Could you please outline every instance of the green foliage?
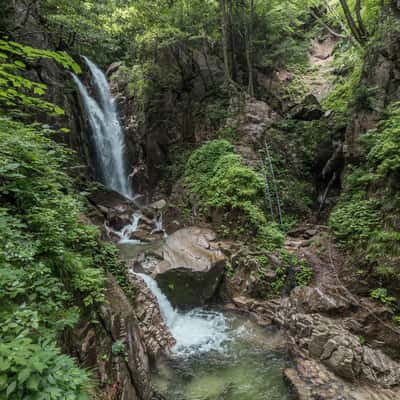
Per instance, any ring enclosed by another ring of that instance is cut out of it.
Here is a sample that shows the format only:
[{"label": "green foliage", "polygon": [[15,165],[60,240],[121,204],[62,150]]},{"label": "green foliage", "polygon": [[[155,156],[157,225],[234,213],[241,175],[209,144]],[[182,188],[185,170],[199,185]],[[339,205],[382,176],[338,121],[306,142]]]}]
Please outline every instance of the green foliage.
[{"label": "green foliage", "polygon": [[389,306],[393,306],[396,302],[396,298],[392,296],[389,295],[387,289],[385,288],[377,288],[375,289],[370,291],[370,296],[372,299],[377,301],[385,305]]},{"label": "green foliage", "polygon": [[110,21],[110,16],[115,8],[119,8],[123,5],[113,0],[70,0],[66,1],[52,0],[42,0],[40,3],[40,13],[47,30],[51,33],[52,40],[65,48],[68,48],[76,54],[85,54],[103,65],[109,64],[115,60],[115,53],[120,49],[117,38],[111,34]]},{"label": "green foliage", "polygon": [[64,111],[58,106],[41,99],[40,97],[46,93],[47,88],[45,84],[34,82],[24,77],[23,74],[26,69],[26,63],[41,58],[54,60],[65,68],[72,70],[76,73],[80,73],[80,67],[72,58],[65,53],[38,49],[27,46],[11,41],[0,39],[0,106],[16,111],[16,109],[23,107],[38,109],[55,116],[64,114]]},{"label": "green foliage", "polygon": [[125,350],[125,344],[120,340],[116,340],[112,345],[112,353],[114,356],[118,356],[119,355],[124,354]]},{"label": "green foliage", "polygon": [[[324,99],[323,104],[324,108],[338,112],[343,114],[347,114],[349,106],[353,99],[357,88],[360,81],[363,65],[362,61],[364,56],[362,49],[352,46],[347,43],[341,43],[337,48],[333,64],[334,70],[336,77],[333,90],[331,90],[328,96]],[[370,107],[369,96],[362,96],[362,92],[358,91],[358,99],[352,104],[365,104],[365,106]]]},{"label": "green foliage", "polygon": [[231,233],[241,235],[236,227],[240,226],[240,232],[246,232],[247,234],[256,233],[258,245],[262,248],[273,248],[282,244],[283,235],[274,224],[268,223],[263,211],[264,203],[265,182],[263,178],[253,170],[243,164],[239,155],[235,153],[233,145],[225,139],[211,141],[203,145],[194,151],[187,161],[185,171],[185,180],[188,191],[195,196],[203,211],[217,210],[223,216],[224,222],[228,224]]},{"label": "green foliage", "polygon": [[72,359],[60,353],[53,343],[49,342],[34,343],[29,339],[18,338],[5,343],[0,343],[0,398],[14,400],[29,399],[36,400],[47,399],[62,400],[66,399],[77,400],[89,400],[90,382],[88,373],[77,367]]},{"label": "green foliage", "polygon": [[[8,398],[18,400],[23,398],[36,399],[83,399],[88,398],[89,379],[86,372],[77,368],[71,359],[62,355],[53,344],[66,329],[71,328],[80,320],[82,310],[88,310],[104,300],[104,269],[117,270],[117,253],[100,244],[98,228],[82,224],[80,216],[83,210],[83,201],[73,193],[73,180],[62,171],[69,162],[71,153],[48,137],[49,132],[38,125],[26,125],[4,118],[0,119],[0,320],[0,398],[5,398],[8,390]],[[1,368],[7,362],[7,368]]]},{"label": "green foliage", "polygon": [[265,221],[265,217],[261,208],[263,204],[263,197],[264,183],[262,177],[249,168],[242,164],[240,156],[232,153],[221,156],[216,163],[213,171],[213,175],[208,184],[207,189],[207,198],[205,203],[209,208],[223,209],[232,212],[239,210],[245,214],[250,224],[256,227]]},{"label": "green foliage", "polygon": [[314,274],[313,269],[303,260],[299,260],[298,264],[297,265],[297,270],[295,274],[296,286],[301,287],[309,286],[312,281]]},{"label": "green foliage", "polygon": [[286,282],[288,271],[287,265],[283,264],[276,269],[276,277],[273,282],[270,283],[271,293],[271,295],[276,296],[281,295],[282,289],[283,289]]},{"label": "green foliage", "polygon": [[215,140],[203,145],[193,152],[188,161],[185,170],[186,180],[188,187],[191,192],[196,193],[203,197],[205,196],[209,183],[213,176],[214,169],[217,163],[222,156],[230,154],[233,154],[234,148],[232,144],[226,140]]},{"label": "green foliage", "polygon": [[353,170],[346,176],[342,199],[331,216],[330,223],[340,243],[358,259],[358,265],[364,273],[378,283],[382,287],[372,293],[375,298],[381,301],[387,296],[382,290],[387,290],[393,293],[397,293],[396,285],[400,277],[398,271],[398,261],[400,257],[400,222],[398,217],[400,209],[400,198],[398,182],[400,167],[400,144],[399,140],[400,106],[397,102],[389,107],[377,128],[368,132],[362,139],[365,153],[365,157],[362,164]]},{"label": "green foliage", "polygon": [[353,95],[351,103],[356,109],[361,110],[374,110],[374,98],[377,92],[377,88],[370,88],[362,85],[358,85],[355,89]]},{"label": "green foliage", "polygon": [[376,229],[381,225],[382,221],[380,214],[379,205],[375,200],[359,200],[346,203],[338,207],[332,214],[330,218],[330,224],[335,234],[341,243],[349,247],[355,247],[360,243],[368,243],[375,234]]},{"label": "green foliage", "polygon": [[400,176],[400,101],[391,105],[388,109],[384,120],[379,124],[377,128],[369,132],[363,139],[366,145],[369,146],[370,150],[368,154],[368,161],[376,174],[377,174],[376,179],[385,178],[391,176],[396,179]]}]

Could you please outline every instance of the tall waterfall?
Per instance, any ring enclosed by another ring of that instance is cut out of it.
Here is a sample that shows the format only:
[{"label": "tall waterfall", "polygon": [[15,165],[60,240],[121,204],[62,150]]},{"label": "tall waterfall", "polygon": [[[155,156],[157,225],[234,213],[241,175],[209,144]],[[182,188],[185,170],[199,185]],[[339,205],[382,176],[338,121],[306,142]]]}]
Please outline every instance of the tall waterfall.
[{"label": "tall waterfall", "polygon": [[179,312],[174,309],[165,295],[163,294],[156,281],[147,274],[136,274],[141,277],[158,301],[161,313],[176,342],[174,349],[175,354],[185,356],[200,352],[217,351],[223,350],[223,344],[229,340],[228,331],[228,325],[223,314],[219,312],[206,310],[199,308],[186,312]]},{"label": "tall waterfall", "polygon": [[120,193],[126,197],[131,198],[132,192],[126,168],[124,135],[119,121],[117,109],[104,73],[92,62],[88,58],[83,57],[90,71],[93,84],[98,100],[91,96],[86,88],[76,75],[72,76],[80,92],[88,119],[92,130],[99,171],[98,172],[104,184],[108,187]]}]

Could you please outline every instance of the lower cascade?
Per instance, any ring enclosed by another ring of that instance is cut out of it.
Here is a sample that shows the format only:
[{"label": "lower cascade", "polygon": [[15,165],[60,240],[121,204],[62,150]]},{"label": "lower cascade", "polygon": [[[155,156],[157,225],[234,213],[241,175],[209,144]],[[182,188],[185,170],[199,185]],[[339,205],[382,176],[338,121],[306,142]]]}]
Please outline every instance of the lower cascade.
[{"label": "lower cascade", "polygon": [[158,301],[161,313],[176,342],[169,359],[161,361],[153,375],[153,382],[156,390],[167,400],[220,400],[290,400],[292,396],[283,378],[283,371],[287,364],[282,335],[277,331],[263,329],[248,319],[237,314],[202,308],[197,308],[187,312],[182,312],[175,310],[154,279],[145,273],[137,273],[130,271],[141,277]]},{"label": "lower cascade", "polygon": [[138,274],[145,282],[158,301],[161,313],[176,342],[173,352],[178,355],[189,355],[213,350],[222,352],[224,343],[229,340],[227,323],[224,316],[221,312],[214,311],[210,311],[199,308],[183,313],[176,311],[167,298],[160,289],[156,281],[146,274]]}]

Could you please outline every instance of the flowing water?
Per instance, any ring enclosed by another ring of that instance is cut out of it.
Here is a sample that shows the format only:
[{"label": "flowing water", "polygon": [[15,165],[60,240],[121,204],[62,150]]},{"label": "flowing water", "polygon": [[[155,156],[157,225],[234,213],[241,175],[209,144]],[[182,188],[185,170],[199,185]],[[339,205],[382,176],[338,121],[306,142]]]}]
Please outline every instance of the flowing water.
[{"label": "flowing water", "polygon": [[200,308],[187,312],[177,312],[152,278],[145,274],[139,274],[157,299],[163,317],[176,341],[171,357],[159,365],[153,376],[153,380],[156,390],[168,400],[288,400],[293,398],[283,378],[283,371],[287,364],[282,337],[278,331],[266,330],[256,325],[249,320],[235,313],[224,313],[217,310],[209,310]]},{"label": "flowing water", "polygon": [[[281,335],[275,331],[266,331],[240,315],[202,308],[198,308],[187,312],[180,312],[174,309],[155,281],[148,274],[139,274],[157,299],[162,315],[176,342],[170,357],[159,365],[153,376],[154,387],[168,400],[290,400],[291,394],[283,379],[283,371],[287,363]],[[91,96],[88,90],[78,77],[72,76],[80,92],[92,131],[98,162],[98,174],[105,185],[129,198],[133,198],[125,165],[124,139],[117,112],[105,75],[94,63],[84,58],[91,74],[95,96]],[[134,213],[131,222],[120,231],[115,231],[106,225],[106,229],[119,237],[119,245],[122,255],[129,259],[143,252],[145,248],[159,244],[146,244],[129,238],[137,230],[141,217],[141,213]],[[153,232],[163,231],[161,214],[155,219]]]},{"label": "flowing water", "polygon": [[228,339],[227,331],[228,327],[225,319],[222,313],[214,311],[209,311],[199,308],[183,313],[176,311],[162,292],[158,286],[157,282],[149,276],[145,274],[136,274],[142,277],[146,284],[155,296],[159,304],[161,313],[167,325],[176,341],[173,351],[175,355],[183,356],[187,356],[210,351],[223,351],[223,345]]},{"label": "flowing water", "polygon": [[121,245],[129,245],[140,244],[140,240],[130,239],[132,233],[134,233],[137,229],[140,221],[143,215],[139,212],[135,212],[134,214],[133,212],[131,223],[127,225],[124,227],[119,231],[114,230],[107,225],[105,225],[107,231],[113,233],[119,237],[120,239],[118,243]]},{"label": "flowing water", "polygon": [[84,58],[91,74],[92,83],[96,94],[96,98],[91,96],[88,90],[76,75],[72,75],[80,93],[93,135],[93,139],[97,162],[97,173],[104,185],[118,192],[128,198],[132,198],[132,191],[126,168],[124,135],[121,127],[115,102],[111,94],[108,83],[104,74],[95,64],[85,57]]}]

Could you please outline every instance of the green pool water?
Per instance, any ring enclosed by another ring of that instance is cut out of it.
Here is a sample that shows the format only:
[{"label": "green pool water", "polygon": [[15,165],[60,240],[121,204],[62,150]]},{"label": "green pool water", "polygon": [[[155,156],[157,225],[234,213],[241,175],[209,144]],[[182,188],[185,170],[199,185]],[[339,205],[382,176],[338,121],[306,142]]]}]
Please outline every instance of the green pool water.
[{"label": "green pool water", "polygon": [[186,356],[172,356],[168,359],[162,361],[154,371],[153,381],[155,389],[168,400],[289,400],[293,399],[289,389],[283,377],[283,371],[288,365],[287,355],[283,346],[283,340],[279,332],[262,328],[243,317],[231,314],[226,316],[228,325],[227,338],[222,351],[195,352]]}]

